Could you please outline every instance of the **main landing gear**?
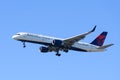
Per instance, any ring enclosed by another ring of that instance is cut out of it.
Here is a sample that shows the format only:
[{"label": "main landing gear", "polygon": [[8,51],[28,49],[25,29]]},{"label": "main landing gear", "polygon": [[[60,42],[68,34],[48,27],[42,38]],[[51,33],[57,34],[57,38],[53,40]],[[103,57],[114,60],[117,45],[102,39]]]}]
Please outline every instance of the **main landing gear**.
[{"label": "main landing gear", "polygon": [[58,56],[58,57],[62,55],[58,53],[60,52],[58,51],[57,51],[56,56]]}]

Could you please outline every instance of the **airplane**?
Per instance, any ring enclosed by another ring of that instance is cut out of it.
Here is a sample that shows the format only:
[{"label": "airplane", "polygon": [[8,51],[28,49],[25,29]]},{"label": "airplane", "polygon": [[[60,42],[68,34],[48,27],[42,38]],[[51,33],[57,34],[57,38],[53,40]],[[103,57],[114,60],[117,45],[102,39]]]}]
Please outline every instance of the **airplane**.
[{"label": "airplane", "polygon": [[82,42],[79,41],[83,39],[87,36],[87,35],[95,31],[96,27],[96,25],[93,29],[85,33],[75,36],[69,38],[63,39],[52,37],[40,35],[31,33],[24,32],[20,32],[12,36],[12,38],[18,41],[21,41],[23,44],[24,49],[26,47],[25,42],[35,43],[37,44],[41,44],[45,46],[41,46],[39,49],[42,53],[53,52],[53,51],[56,52],[56,56],[60,56],[62,55],[58,52],[60,51],[67,52],[65,53],[69,52],[69,50],[79,51],[84,52],[99,52],[106,51],[106,47],[107,48],[113,45],[113,44],[104,45],[103,47],[103,45],[106,38],[108,32],[105,31],[103,32],[95,39],[90,43]]}]

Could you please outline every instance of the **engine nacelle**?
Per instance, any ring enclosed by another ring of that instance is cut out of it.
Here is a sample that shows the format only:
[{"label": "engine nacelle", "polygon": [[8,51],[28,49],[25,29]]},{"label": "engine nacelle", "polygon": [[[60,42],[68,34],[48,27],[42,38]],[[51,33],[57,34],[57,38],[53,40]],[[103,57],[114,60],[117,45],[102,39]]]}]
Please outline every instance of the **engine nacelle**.
[{"label": "engine nacelle", "polygon": [[50,51],[49,50],[47,47],[42,47],[44,46],[40,47],[40,51],[45,53]]},{"label": "engine nacelle", "polygon": [[57,46],[59,47],[63,45],[63,41],[59,40],[53,40],[52,45]]}]

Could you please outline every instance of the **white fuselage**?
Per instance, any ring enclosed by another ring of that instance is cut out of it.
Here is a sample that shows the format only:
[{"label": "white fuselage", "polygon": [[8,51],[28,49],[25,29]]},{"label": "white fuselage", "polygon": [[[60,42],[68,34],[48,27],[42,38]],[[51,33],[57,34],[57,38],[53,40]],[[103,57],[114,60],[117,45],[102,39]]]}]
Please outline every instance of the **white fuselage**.
[{"label": "white fuselage", "polygon": [[[47,44],[48,45],[52,43],[54,39],[65,40],[63,39],[51,37],[40,35],[29,33],[23,32],[19,32],[21,33],[18,33],[12,37],[13,39],[21,41],[29,42],[41,44]],[[84,50],[87,52],[97,52],[104,51],[104,49],[99,49],[98,50],[99,46],[96,46],[88,43],[82,42],[76,42],[71,46],[74,48]]]}]

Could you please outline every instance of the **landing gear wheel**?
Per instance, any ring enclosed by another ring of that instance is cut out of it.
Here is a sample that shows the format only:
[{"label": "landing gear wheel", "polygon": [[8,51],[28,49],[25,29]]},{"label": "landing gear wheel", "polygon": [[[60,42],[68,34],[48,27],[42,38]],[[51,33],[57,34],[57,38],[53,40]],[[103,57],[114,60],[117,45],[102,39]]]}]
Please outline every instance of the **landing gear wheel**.
[{"label": "landing gear wheel", "polygon": [[27,47],[26,46],[24,41],[23,44],[23,48]]},{"label": "landing gear wheel", "polygon": [[56,56],[58,56],[58,57],[62,55],[60,53],[59,55],[59,50],[57,50]]},{"label": "landing gear wheel", "polygon": [[57,53],[56,56],[58,56],[58,57],[62,55]]},{"label": "landing gear wheel", "polygon": [[26,46],[23,46],[24,49]]}]

